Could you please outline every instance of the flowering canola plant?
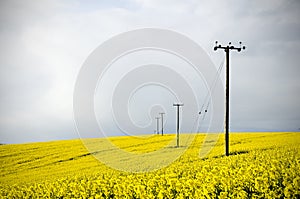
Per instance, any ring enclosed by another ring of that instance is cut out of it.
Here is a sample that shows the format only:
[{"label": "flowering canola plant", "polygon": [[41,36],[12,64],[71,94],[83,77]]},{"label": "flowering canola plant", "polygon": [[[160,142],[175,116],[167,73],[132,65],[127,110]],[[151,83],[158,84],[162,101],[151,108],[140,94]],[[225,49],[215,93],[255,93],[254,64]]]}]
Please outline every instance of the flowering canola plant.
[{"label": "flowering canola plant", "polygon": [[[0,192],[2,198],[300,198],[300,133],[231,133],[230,156],[224,156],[224,139],[222,135],[212,150],[205,158],[199,158],[199,150],[206,135],[198,134],[193,142],[182,156],[168,166],[155,171],[142,173],[133,173],[115,170],[96,160],[91,153],[86,150],[79,140],[60,141],[11,145],[0,145],[0,165],[1,169],[0,180]],[[119,137],[111,138],[113,143],[130,152],[137,153],[146,153],[157,149],[173,139],[173,135],[160,136],[156,135],[148,139],[140,140],[128,137]]]}]

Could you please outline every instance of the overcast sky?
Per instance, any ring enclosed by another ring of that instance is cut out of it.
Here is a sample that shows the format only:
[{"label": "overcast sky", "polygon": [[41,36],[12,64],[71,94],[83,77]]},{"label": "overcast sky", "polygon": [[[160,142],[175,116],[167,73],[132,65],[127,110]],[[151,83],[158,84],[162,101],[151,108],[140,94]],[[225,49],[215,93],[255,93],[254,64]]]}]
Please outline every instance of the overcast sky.
[{"label": "overcast sky", "polygon": [[209,0],[205,1],[193,0],[141,0],[93,1],[76,1],[53,0],[49,1],[13,0],[2,0],[0,4],[0,108],[0,143],[16,143],[62,139],[72,139],[78,137],[73,118],[73,91],[76,78],[83,63],[90,53],[103,42],[118,34],[135,29],[149,27],[168,29],[184,34],[202,46],[217,67],[225,56],[223,51],[213,52],[214,41],[217,40],[224,45],[231,41],[235,44],[242,40],[248,49],[241,53],[231,52],[231,131],[299,131],[300,125],[300,12],[300,2],[296,0],[261,0],[247,1],[235,0],[223,1]]}]

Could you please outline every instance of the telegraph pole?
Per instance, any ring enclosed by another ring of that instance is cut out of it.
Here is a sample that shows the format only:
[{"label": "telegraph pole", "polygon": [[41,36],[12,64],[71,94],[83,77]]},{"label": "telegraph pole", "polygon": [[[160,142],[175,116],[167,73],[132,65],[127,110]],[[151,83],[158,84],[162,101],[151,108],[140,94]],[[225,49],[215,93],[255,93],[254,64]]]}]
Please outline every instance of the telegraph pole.
[{"label": "telegraph pole", "polygon": [[155,117],[156,121],[157,121],[156,124],[157,130],[156,131],[158,135],[159,133],[159,120],[160,118],[159,117]]},{"label": "telegraph pole", "polygon": [[179,147],[179,108],[180,106],[184,106],[184,104],[177,103],[172,105],[177,107],[177,147]]},{"label": "telegraph pole", "polygon": [[161,121],[162,131],[161,132],[163,137],[163,115],[166,114],[162,112],[158,114],[162,115],[161,116]]},{"label": "telegraph pole", "polygon": [[229,156],[229,110],[230,112],[229,107],[229,54],[230,50],[237,50],[239,53],[241,50],[245,50],[246,47],[244,45],[242,48],[242,42],[239,42],[240,46],[241,47],[233,47],[235,46],[231,45],[231,41],[227,46],[224,46],[218,45],[218,41],[216,41],[215,44],[214,51],[216,51],[218,49],[224,49],[224,50],[226,54],[226,106],[225,125],[225,155],[228,156]]}]

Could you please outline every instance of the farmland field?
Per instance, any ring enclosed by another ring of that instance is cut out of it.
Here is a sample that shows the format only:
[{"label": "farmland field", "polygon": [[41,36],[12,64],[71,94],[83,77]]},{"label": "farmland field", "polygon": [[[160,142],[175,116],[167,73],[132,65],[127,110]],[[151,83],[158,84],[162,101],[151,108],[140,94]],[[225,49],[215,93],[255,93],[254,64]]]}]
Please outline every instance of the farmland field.
[{"label": "farmland field", "polygon": [[[185,153],[171,164],[156,171],[135,173],[115,170],[95,159],[91,152],[87,150],[80,140],[74,140],[2,145],[0,147],[0,191],[3,198],[114,198],[243,198],[300,198],[300,133],[278,132],[274,133],[230,133],[230,149],[231,155],[228,157],[224,156],[224,135],[220,136],[215,146],[205,158],[199,158],[199,151],[205,138],[205,134],[197,134],[191,145],[186,147]],[[110,137],[111,142],[120,148],[135,154],[146,154],[159,149],[173,140],[174,135],[157,135],[142,139],[129,137]],[[161,155],[152,158],[155,164],[157,158],[165,158]],[[175,148],[170,148],[169,153],[181,149]]]}]

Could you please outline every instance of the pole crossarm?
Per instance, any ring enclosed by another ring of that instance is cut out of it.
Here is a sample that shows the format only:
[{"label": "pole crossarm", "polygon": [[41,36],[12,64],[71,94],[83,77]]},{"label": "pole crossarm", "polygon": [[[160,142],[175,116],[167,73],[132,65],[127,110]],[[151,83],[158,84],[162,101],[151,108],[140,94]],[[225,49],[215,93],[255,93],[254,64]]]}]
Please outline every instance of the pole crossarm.
[{"label": "pole crossarm", "polygon": [[214,48],[214,52],[215,51],[218,49],[224,49],[226,53],[227,50],[237,50],[239,53],[241,50],[245,50],[247,48],[244,46],[242,46],[242,42],[239,42],[240,46],[241,47],[236,47],[231,45],[231,42],[228,42],[230,43],[226,46],[224,46],[218,45],[218,41],[216,41],[215,44],[216,44]]},{"label": "pole crossarm", "polygon": [[225,123],[225,155],[228,156],[229,156],[229,116],[230,109],[229,108],[229,54],[230,50],[237,50],[239,53],[241,50],[245,50],[247,48],[244,46],[242,46],[242,42],[239,42],[240,46],[241,47],[236,47],[230,44],[232,43],[230,41],[227,46],[218,45],[218,41],[216,41],[215,44],[214,51],[218,50],[219,49],[224,49],[224,50],[226,53],[226,104]]}]

